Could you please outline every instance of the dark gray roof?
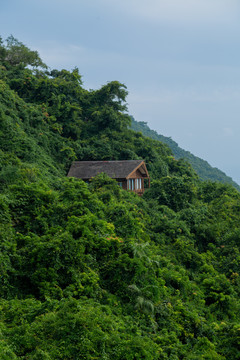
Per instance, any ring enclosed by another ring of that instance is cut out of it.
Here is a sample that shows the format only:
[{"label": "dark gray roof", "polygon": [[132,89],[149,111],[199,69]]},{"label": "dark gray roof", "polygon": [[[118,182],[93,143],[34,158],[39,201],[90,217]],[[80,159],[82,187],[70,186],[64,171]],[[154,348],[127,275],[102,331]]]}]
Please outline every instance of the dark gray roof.
[{"label": "dark gray roof", "polygon": [[119,161],[77,161],[73,162],[69,171],[68,176],[71,177],[75,177],[83,179],[89,179],[93,177],[102,172],[106,173],[109,177],[117,179],[121,179],[125,178],[129,175],[136,169],[139,167],[139,170],[142,172],[143,176],[148,177],[148,173],[143,160],[121,160]]}]

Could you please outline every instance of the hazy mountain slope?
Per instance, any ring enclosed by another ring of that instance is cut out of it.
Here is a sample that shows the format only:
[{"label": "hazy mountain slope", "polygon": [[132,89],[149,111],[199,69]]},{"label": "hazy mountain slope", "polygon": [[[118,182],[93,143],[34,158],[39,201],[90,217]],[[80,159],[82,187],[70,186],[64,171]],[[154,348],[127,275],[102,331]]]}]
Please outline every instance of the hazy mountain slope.
[{"label": "hazy mountain slope", "polygon": [[194,155],[190,152],[180,148],[176,142],[170,138],[159,134],[155,130],[151,130],[148,125],[144,122],[140,122],[136,121],[132,116],[132,123],[131,127],[133,130],[141,132],[144,135],[153,139],[158,140],[168,145],[171,149],[176,159],[184,158],[190,163],[201,179],[204,180],[217,181],[223,183],[227,183],[233,185],[236,189],[240,190],[240,186],[222,171],[217,168],[213,167],[206,161]]}]

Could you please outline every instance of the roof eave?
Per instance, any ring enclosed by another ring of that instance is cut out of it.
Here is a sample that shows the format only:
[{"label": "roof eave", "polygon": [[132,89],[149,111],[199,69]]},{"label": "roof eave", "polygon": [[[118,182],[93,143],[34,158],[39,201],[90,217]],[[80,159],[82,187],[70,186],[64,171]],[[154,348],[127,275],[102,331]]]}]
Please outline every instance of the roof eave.
[{"label": "roof eave", "polygon": [[131,178],[131,175],[135,172],[143,165],[146,173],[146,178],[150,178],[150,177],[149,175],[144,161],[142,161],[128,176],[125,178],[127,179]]}]

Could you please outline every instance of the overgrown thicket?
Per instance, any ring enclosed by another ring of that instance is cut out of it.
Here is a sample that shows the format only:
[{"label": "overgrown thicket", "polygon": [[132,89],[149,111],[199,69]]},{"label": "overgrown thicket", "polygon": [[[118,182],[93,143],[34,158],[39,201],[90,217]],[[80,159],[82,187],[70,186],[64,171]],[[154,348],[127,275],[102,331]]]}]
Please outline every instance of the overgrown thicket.
[{"label": "overgrown thicket", "polygon": [[[6,43],[1,40],[0,53],[0,249],[0,355],[3,360],[24,359],[28,360],[71,359],[164,360],[195,359],[235,360],[240,357],[239,291],[240,193],[229,185],[200,181],[190,166],[182,160],[175,161],[168,146],[127,129],[130,122],[125,103],[127,92],[125,86],[116,81],[110,82],[98,90],[88,91],[84,89],[78,70],[48,70],[37,54],[11,36]],[[152,186],[141,198],[118,187],[116,182],[101,174],[88,183],[65,177],[72,160],[139,159],[146,161],[152,180]]]}]

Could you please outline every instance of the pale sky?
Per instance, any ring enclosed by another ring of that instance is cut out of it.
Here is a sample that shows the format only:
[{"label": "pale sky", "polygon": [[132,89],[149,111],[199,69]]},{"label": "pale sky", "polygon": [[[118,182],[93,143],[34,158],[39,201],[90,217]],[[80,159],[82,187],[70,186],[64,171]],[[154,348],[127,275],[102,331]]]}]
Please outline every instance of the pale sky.
[{"label": "pale sky", "polygon": [[76,66],[82,75],[85,88],[96,89],[110,81],[117,80],[125,84],[129,90],[128,103],[129,113],[138,121],[146,121],[149,127],[166,136],[172,137],[181,147],[206,160],[212,165],[219,168],[240,184],[240,169],[238,157],[240,149],[240,0],[234,0],[10,0],[0,0],[0,34],[4,39],[11,34],[33,50],[37,50],[45,63],[52,68],[72,70]]}]

